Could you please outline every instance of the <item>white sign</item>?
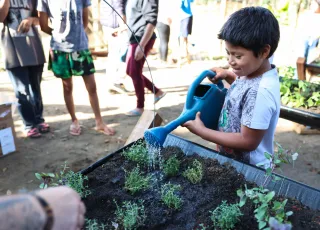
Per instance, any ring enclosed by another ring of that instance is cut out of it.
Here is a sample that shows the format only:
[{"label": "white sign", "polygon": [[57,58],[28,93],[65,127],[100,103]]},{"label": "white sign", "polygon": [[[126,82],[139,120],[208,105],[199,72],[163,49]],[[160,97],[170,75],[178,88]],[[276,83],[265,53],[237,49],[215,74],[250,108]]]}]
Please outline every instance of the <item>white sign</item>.
[{"label": "white sign", "polygon": [[14,143],[14,139],[11,127],[9,127],[2,130],[0,130],[0,143],[3,155],[5,155],[12,152],[16,151],[16,148]]}]

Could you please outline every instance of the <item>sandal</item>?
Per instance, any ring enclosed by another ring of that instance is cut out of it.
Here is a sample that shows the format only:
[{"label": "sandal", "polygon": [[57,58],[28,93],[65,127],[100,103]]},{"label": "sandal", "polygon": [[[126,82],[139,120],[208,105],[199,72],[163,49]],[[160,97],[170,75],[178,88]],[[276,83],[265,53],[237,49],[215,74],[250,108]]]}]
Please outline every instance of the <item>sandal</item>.
[{"label": "sandal", "polygon": [[39,123],[38,128],[40,133],[46,133],[50,132],[50,128],[49,124],[48,124],[44,122],[40,124]]},{"label": "sandal", "polygon": [[142,114],[143,113],[136,109],[132,109],[134,110],[129,111],[126,113],[124,114],[130,117],[132,117],[141,116]]},{"label": "sandal", "polygon": [[34,128],[30,129],[27,133],[27,137],[32,138],[37,138],[41,137],[41,133],[40,133],[38,128]]},{"label": "sandal", "polygon": [[166,92],[163,93],[163,94],[158,97],[155,96],[154,99],[154,103],[155,105],[158,101],[159,103],[159,100],[163,98],[166,94]]},{"label": "sandal", "polygon": [[72,123],[70,126],[69,132],[71,135],[78,136],[81,134],[81,126],[78,124]]}]

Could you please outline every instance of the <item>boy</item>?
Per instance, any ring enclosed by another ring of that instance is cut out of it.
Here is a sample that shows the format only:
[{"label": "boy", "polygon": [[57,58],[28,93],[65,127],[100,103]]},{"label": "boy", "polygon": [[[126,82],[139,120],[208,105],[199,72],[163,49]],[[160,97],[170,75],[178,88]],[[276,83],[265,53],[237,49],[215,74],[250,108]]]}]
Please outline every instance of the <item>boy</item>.
[{"label": "boy", "polygon": [[[55,76],[62,79],[66,106],[72,118],[72,123],[70,126],[70,135],[81,135],[81,127],[75,114],[75,111],[72,92],[73,90],[72,75],[78,76],[82,76],[88,92],[91,105],[95,116],[96,124],[95,130],[102,132],[107,135],[112,135],[115,133],[113,129],[108,127],[103,121],[101,116],[94,74],[95,70],[92,57],[88,47],[88,39],[85,30],[88,24],[88,18],[89,10],[88,8],[91,4],[90,0],[39,0],[37,9],[40,13],[40,25],[42,31],[52,36],[50,46],[49,69],[52,69]],[[49,17],[53,28],[48,27],[48,19]]]},{"label": "boy", "polygon": [[49,132],[50,128],[43,118],[43,105],[40,85],[42,76],[43,68],[45,61],[45,57],[40,36],[36,27],[39,23],[36,7],[36,0],[15,1],[13,0],[0,0],[0,22],[5,23],[1,35],[1,41],[4,55],[5,67],[8,73],[13,86],[18,103],[18,109],[25,127],[27,137],[32,138],[36,138],[41,137],[41,134]]},{"label": "boy", "polygon": [[224,40],[228,57],[228,61],[233,71],[228,71],[218,68],[211,69],[216,72],[216,77],[211,81],[215,82],[219,79],[224,79],[231,85],[226,96],[219,120],[219,131],[212,130],[205,127],[200,119],[200,114],[198,113],[195,120],[186,122],[183,126],[189,129],[190,131],[206,140],[216,143],[220,151],[226,154],[230,154],[243,161],[254,165],[258,164],[266,167],[270,161],[264,157],[264,152],[273,153],[273,142],[275,130],[279,116],[280,108],[280,86],[277,71],[275,66],[270,64],[268,59],[272,56],[276,49],[280,38],[280,34],[278,21],[270,11],[261,7],[247,7],[233,13],[224,25],[219,33],[218,38]]}]

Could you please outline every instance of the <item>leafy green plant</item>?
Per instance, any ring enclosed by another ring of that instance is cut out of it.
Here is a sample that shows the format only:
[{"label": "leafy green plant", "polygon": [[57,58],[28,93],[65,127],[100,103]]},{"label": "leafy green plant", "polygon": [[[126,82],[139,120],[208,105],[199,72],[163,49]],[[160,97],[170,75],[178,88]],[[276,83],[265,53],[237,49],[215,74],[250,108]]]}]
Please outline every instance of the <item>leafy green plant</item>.
[{"label": "leafy green plant", "polygon": [[86,219],[85,224],[85,229],[88,230],[107,230],[107,226],[103,224],[104,223],[99,224],[96,219]]},{"label": "leafy green plant", "polygon": [[281,76],[285,78],[292,78],[294,77],[296,68],[295,68],[291,66],[280,66],[278,69],[279,76]]},{"label": "leafy green plant", "polygon": [[149,187],[150,183],[151,176],[145,176],[141,174],[140,169],[141,168],[137,167],[130,172],[126,172],[125,183],[125,189],[129,191],[132,194],[134,194],[139,191],[147,189]]},{"label": "leafy green plant", "polygon": [[133,145],[129,148],[127,150],[123,151],[122,155],[128,160],[135,162],[139,165],[141,166],[148,165],[149,161],[149,155],[148,150],[146,147],[145,143],[144,143],[140,140]]},{"label": "leafy green plant", "polygon": [[163,170],[165,174],[165,175],[169,177],[174,176],[178,174],[181,162],[180,161],[175,154],[174,156],[172,156],[166,161],[165,162],[163,166]]},{"label": "leafy green plant", "polygon": [[298,80],[287,78],[282,78],[280,84],[280,90],[281,100],[282,104],[286,105],[290,107],[306,107],[304,108],[316,107],[320,105],[320,86],[319,84]]},{"label": "leafy green plant", "polygon": [[139,227],[143,226],[146,219],[146,216],[143,204],[143,201],[139,201],[139,203],[138,204],[130,201],[124,201],[121,207],[118,206],[116,202],[115,203],[117,207],[117,209],[115,213],[116,217],[116,220],[122,225],[125,230],[131,230],[136,229]]},{"label": "leafy green plant", "polygon": [[[263,188],[271,177],[274,182],[280,180],[282,179],[274,174],[275,169],[278,168],[281,170],[281,166],[283,163],[290,164],[294,165],[295,159],[296,161],[299,154],[296,152],[293,153],[291,150],[287,150],[282,147],[279,143],[275,142],[277,148],[273,155],[266,152],[264,153],[265,157],[270,161],[269,165],[266,169],[265,180],[262,185]],[[260,166],[265,166],[264,163],[262,164],[257,164],[258,168]]]},{"label": "leafy green plant", "polygon": [[215,211],[210,211],[211,215],[210,217],[213,222],[214,226],[218,227],[221,229],[233,229],[236,224],[238,223],[239,219],[239,217],[243,215],[242,214],[239,208],[238,204],[227,204],[226,200],[221,202],[223,203],[214,210]]},{"label": "leafy green plant", "polygon": [[65,185],[68,186],[73,189],[83,198],[87,196],[91,193],[88,189],[88,185],[85,185],[85,181],[88,180],[88,176],[84,176],[80,173],[76,173],[70,170],[67,173],[66,171],[68,168],[66,163],[62,166],[63,168],[58,175],[58,173],[54,174],[55,173],[35,173],[36,178],[42,181],[39,187],[42,189],[47,189],[45,188],[52,187],[61,185]]},{"label": "leafy green plant", "polygon": [[170,208],[176,209],[180,209],[182,204],[182,199],[176,194],[179,189],[180,191],[181,187],[181,186],[168,183],[166,184],[164,184],[161,189],[161,198],[165,205],[169,207]]},{"label": "leafy green plant", "polygon": [[192,164],[192,167],[187,167],[189,168],[185,170],[182,175],[187,178],[190,182],[194,184],[198,183],[202,180],[203,174],[203,168],[202,164],[198,160],[194,160]]},{"label": "leafy green plant", "polygon": [[284,223],[289,224],[291,223],[287,223],[287,218],[293,214],[292,210],[286,213],[284,208],[287,202],[287,199],[282,202],[276,201],[271,202],[275,195],[275,191],[270,191],[262,187],[249,189],[246,187],[244,193],[241,189],[237,190],[237,194],[240,198],[239,206],[242,207],[246,202],[247,198],[253,201],[256,207],[255,211],[254,209],[255,217],[259,225],[259,229],[269,229],[264,227],[266,227],[270,217],[274,217],[280,224]]}]

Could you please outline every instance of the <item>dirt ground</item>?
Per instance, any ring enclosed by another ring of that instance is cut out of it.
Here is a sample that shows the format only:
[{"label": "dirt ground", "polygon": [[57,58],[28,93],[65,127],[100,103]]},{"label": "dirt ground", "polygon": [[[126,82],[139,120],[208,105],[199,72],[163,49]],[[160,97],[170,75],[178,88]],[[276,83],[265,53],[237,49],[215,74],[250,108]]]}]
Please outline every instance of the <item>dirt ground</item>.
[{"label": "dirt ground", "polygon": [[[37,172],[58,172],[65,161],[73,172],[87,167],[92,163],[122,147],[139,119],[135,117],[128,117],[123,114],[130,109],[134,108],[136,99],[134,95],[116,94],[109,93],[107,87],[111,80],[104,73],[106,59],[100,58],[95,61],[97,71],[96,78],[101,110],[104,120],[118,131],[113,137],[103,135],[92,130],[94,123],[93,116],[83,82],[81,78],[74,78],[74,93],[77,115],[84,127],[83,134],[77,137],[69,135],[68,131],[70,123],[70,119],[64,104],[61,81],[48,72],[44,72],[44,80],[42,84],[43,100],[45,105],[44,114],[46,121],[51,125],[52,131],[39,139],[28,139],[23,136],[22,123],[16,109],[14,113],[14,118],[17,135],[17,152],[8,155],[0,159],[0,194],[8,194],[17,192],[25,189],[30,190],[37,189],[40,183],[33,175]],[[212,62],[204,61],[194,61],[189,65],[185,65],[180,68],[156,68],[156,61],[150,60],[149,62],[153,79],[157,86],[165,90],[168,94],[154,107],[151,93],[146,95],[146,109],[157,109],[165,124],[178,117],[182,110],[187,92],[187,88],[202,71],[212,66]],[[299,135],[291,131],[292,123],[280,118],[275,139],[286,148],[299,149],[299,156],[294,168],[288,166],[284,167],[284,175],[314,187],[320,189],[320,163],[319,159],[320,135]],[[14,98],[11,85],[4,71],[0,77],[0,101],[10,100]],[[179,127],[173,133],[194,142],[199,143],[210,148],[215,148],[214,144],[207,142],[188,132],[185,128]],[[145,73],[147,77],[151,77],[147,67]]]}]

